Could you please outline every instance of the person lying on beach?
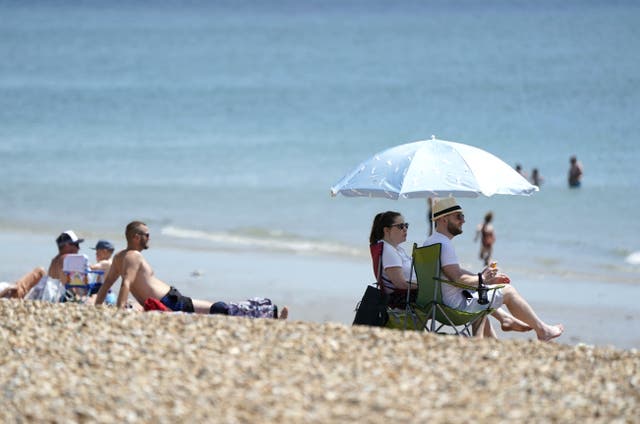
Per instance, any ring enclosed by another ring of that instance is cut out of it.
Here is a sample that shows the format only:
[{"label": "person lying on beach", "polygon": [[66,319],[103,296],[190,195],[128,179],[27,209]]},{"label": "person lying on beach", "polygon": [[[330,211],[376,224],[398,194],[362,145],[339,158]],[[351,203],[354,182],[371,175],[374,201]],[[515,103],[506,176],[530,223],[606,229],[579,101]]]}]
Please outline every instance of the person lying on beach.
[{"label": "person lying on beach", "polygon": [[[448,279],[467,285],[475,290],[478,286],[480,274],[475,274],[465,270],[460,267],[451,239],[462,232],[462,226],[465,222],[463,211],[454,197],[435,200],[433,210],[433,218],[435,222],[435,232],[424,242],[424,246],[441,243],[441,270]],[[481,273],[484,281],[489,284],[507,284],[502,288],[496,290],[492,307],[499,308],[503,303],[514,317],[534,329],[539,340],[547,341],[560,336],[565,329],[561,324],[553,325],[547,324],[539,318],[531,307],[512,285],[506,274],[499,274],[498,267],[485,267]],[[450,285],[444,284],[442,288],[443,300],[448,306],[473,313],[487,307],[479,304],[477,291],[466,290]],[[495,333],[486,317],[475,330],[477,334],[481,334],[485,337],[496,337]]]},{"label": "person lying on beach", "polygon": [[[410,289],[409,302],[416,302],[417,289],[412,287],[409,281],[417,281],[415,273],[411,274],[412,260],[399,244],[406,242],[409,224],[405,222],[403,217],[399,212],[388,211],[377,214],[374,218],[370,235],[370,244],[384,242],[383,254],[382,258],[383,268],[381,277],[385,292],[390,295],[390,307],[402,304],[406,298],[406,290]],[[517,319],[501,309],[496,309],[493,315],[501,324],[502,331],[530,331],[531,327]]]},{"label": "person lying on beach", "polygon": [[0,290],[0,298],[4,298],[23,299],[36,284],[47,274],[43,267],[37,267],[17,280],[14,284],[9,284]]},{"label": "person lying on beach", "polygon": [[[157,299],[165,306],[173,311],[207,314],[228,314],[229,308],[224,302],[213,302],[195,299],[182,295],[176,288],[165,283],[155,276],[152,268],[142,255],[142,251],[149,248],[150,233],[146,224],[140,221],[133,221],[126,226],[125,235],[127,242],[127,247],[115,255],[108,273],[97,294],[95,305],[103,304],[108,291],[118,278],[122,280],[116,303],[118,308],[125,308],[130,293],[142,306],[148,298]],[[279,319],[286,319],[288,315],[288,309],[284,306],[280,312]]]},{"label": "person lying on beach", "polygon": [[64,257],[68,254],[77,254],[80,249],[80,244],[85,240],[78,237],[75,232],[71,230],[66,230],[57,237],[56,242],[58,249],[58,253],[51,261],[47,275],[52,278],[62,282],[67,280],[63,269]]}]

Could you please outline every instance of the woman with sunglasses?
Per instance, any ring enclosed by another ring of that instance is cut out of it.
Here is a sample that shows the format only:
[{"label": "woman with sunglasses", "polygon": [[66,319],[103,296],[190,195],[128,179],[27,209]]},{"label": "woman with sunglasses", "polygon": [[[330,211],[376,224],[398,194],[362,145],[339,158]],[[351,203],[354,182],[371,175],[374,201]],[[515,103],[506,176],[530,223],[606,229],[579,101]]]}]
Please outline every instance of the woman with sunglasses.
[{"label": "woman with sunglasses", "polygon": [[[411,275],[412,258],[399,246],[406,241],[409,224],[405,222],[403,217],[399,212],[387,211],[376,215],[373,221],[370,237],[370,244],[375,244],[383,241],[382,266],[382,272],[381,279],[385,292],[390,294],[389,307],[402,307],[406,301],[407,290],[411,290],[410,295],[410,301],[414,302],[417,291],[415,273]],[[408,281],[414,282],[412,287]]]}]

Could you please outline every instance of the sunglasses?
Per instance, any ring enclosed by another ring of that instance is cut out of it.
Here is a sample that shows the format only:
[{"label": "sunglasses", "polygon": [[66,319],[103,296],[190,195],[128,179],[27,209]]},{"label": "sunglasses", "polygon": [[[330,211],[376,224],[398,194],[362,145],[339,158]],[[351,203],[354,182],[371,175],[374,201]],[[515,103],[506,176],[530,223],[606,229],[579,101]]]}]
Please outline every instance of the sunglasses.
[{"label": "sunglasses", "polygon": [[150,234],[149,232],[143,233],[145,232],[138,232],[137,234],[141,236],[145,236],[145,237],[149,238]]},{"label": "sunglasses", "polygon": [[408,229],[409,227],[409,223],[399,223],[397,224],[393,224],[389,226],[392,227],[396,227],[401,230]]}]

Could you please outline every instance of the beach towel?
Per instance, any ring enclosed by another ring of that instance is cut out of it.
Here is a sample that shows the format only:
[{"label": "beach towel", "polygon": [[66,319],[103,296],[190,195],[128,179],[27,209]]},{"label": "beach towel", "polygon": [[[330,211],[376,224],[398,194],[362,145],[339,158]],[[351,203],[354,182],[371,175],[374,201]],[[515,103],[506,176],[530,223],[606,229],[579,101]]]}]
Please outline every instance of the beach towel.
[{"label": "beach towel", "polygon": [[153,298],[147,298],[145,301],[143,306],[145,311],[162,311],[160,312],[168,311],[172,311],[164,305],[160,300]]},{"label": "beach towel", "polygon": [[228,315],[233,316],[240,316],[252,318],[278,318],[278,310],[276,305],[272,304],[271,299],[259,297],[254,297],[241,302],[232,302],[228,304]]},{"label": "beach towel", "polygon": [[51,278],[46,275],[40,279],[40,281],[26,294],[25,299],[30,300],[38,300],[50,302],[60,302],[66,290],[64,285],[59,280]]}]

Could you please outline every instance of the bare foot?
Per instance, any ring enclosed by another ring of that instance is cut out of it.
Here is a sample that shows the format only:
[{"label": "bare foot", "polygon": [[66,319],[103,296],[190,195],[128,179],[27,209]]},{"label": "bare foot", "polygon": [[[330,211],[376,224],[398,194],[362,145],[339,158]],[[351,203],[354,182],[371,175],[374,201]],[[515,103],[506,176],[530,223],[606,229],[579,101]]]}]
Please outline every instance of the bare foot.
[{"label": "bare foot", "polygon": [[514,317],[510,316],[505,316],[501,323],[501,329],[506,332],[510,331],[525,332],[532,330],[530,326],[522,321]]},{"label": "bare foot", "polygon": [[542,341],[549,341],[560,336],[564,332],[564,328],[562,324],[558,324],[551,326],[547,325],[539,332],[537,334],[538,339]]},{"label": "bare foot", "polygon": [[284,306],[279,313],[278,319],[285,320],[288,318],[288,308],[285,306]]}]

